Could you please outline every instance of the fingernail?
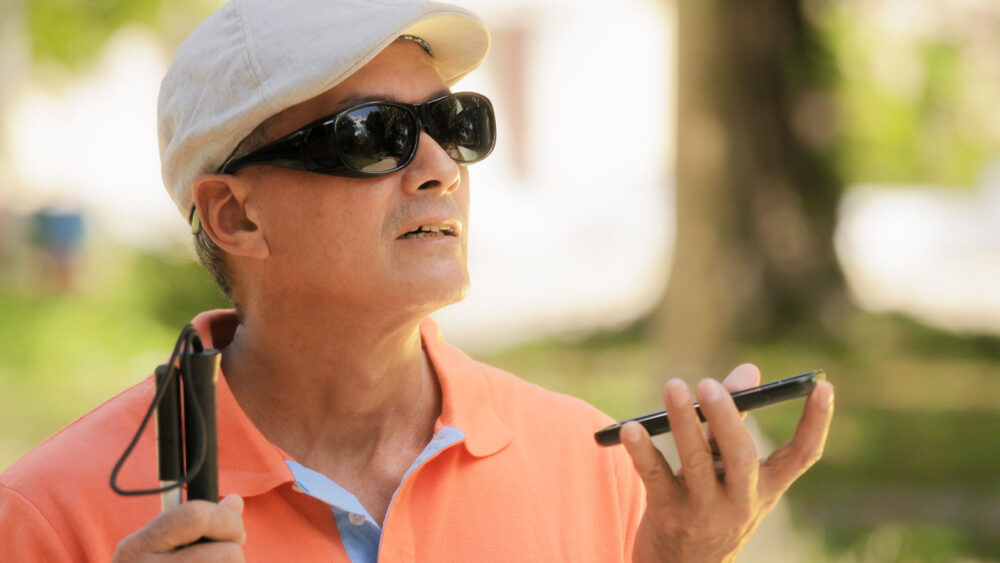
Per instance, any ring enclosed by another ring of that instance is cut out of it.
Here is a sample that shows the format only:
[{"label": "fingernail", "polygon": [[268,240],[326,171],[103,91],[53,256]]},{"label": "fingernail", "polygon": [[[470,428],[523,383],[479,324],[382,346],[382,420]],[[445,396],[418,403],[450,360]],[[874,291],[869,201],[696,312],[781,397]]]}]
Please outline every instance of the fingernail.
[{"label": "fingernail", "polygon": [[[827,382],[819,382],[820,391],[820,395],[819,399],[821,408],[828,410],[832,408],[834,400],[834,394],[833,387]],[[825,392],[825,398],[823,395]]]},{"label": "fingernail", "polygon": [[236,509],[242,512],[243,508],[243,499],[239,495],[235,493],[231,493],[221,500],[219,504]]},{"label": "fingernail", "polygon": [[719,399],[721,396],[722,389],[719,383],[711,379],[705,379],[699,383],[698,389],[700,398],[706,402],[713,402]]},{"label": "fingernail", "polygon": [[671,404],[676,407],[682,406],[686,404],[690,401],[690,392],[686,384],[681,379],[671,379],[666,385],[666,390],[668,398]]}]

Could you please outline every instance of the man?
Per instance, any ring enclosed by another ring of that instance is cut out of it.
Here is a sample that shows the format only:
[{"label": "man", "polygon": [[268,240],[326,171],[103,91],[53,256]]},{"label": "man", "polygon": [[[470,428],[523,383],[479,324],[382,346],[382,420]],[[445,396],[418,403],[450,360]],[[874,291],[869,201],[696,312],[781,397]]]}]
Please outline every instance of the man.
[{"label": "man", "polygon": [[[820,456],[832,410],[832,388],[822,383],[809,399],[794,440],[762,463],[731,399],[717,381],[701,381],[696,390],[714,435],[711,445],[701,430],[687,385],[671,380],[664,393],[684,472],[676,477],[638,424],[622,429],[623,447],[599,448],[591,435],[609,419],[575,399],[550,393],[474,361],[445,343],[427,314],[463,298],[469,283],[466,266],[469,196],[468,165],[489,155],[494,140],[492,108],[479,94],[451,94],[448,87],[480,62],[489,40],[478,18],[458,8],[419,1],[305,0],[233,0],[198,28],[180,49],[160,91],[160,127],[164,182],[182,213],[193,220],[200,253],[233,300],[236,310],[202,314],[193,322],[207,344],[224,350],[219,390],[220,504],[192,501],[159,514],[155,497],[115,497],[105,484],[112,465],[153,398],[149,379],[86,415],[3,474],[0,505],[5,550],[30,560],[221,560],[589,560],[712,561],[732,558],[785,489]],[[147,436],[121,474],[121,482],[136,488],[154,479],[152,440]],[[754,385],[760,376],[752,366],[740,366],[724,382],[729,391]],[[202,536],[216,541],[189,545]]]}]

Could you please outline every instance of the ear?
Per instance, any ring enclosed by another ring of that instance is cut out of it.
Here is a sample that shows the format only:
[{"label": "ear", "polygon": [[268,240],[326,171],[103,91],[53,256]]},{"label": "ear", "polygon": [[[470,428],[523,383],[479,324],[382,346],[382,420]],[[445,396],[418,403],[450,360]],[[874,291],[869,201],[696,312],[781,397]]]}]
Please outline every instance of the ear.
[{"label": "ear", "polygon": [[269,249],[252,196],[252,185],[234,175],[208,174],[196,177],[193,189],[193,197],[201,223],[201,227],[212,240],[223,250],[231,255],[262,259],[269,257]]}]

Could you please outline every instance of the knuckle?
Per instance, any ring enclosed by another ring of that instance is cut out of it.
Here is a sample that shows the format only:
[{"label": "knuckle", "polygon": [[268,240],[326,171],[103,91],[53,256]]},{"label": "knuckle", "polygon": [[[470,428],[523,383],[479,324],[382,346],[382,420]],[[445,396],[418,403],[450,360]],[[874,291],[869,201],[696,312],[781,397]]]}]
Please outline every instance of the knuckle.
[{"label": "knuckle", "polygon": [[795,470],[799,473],[803,472],[816,463],[822,457],[822,448],[807,448],[795,447],[792,445],[788,445],[777,450],[768,458],[769,464],[777,466],[782,466]]},{"label": "knuckle", "polygon": [[807,469],[819,461],[822,455],[822,448],[814,448],[799,452],[798,459],[799,464],[804,470]]},{"label": "knuckle", "polygon": [[138,532],[123,539],[119,544],[113,556],[113,563],[124,563],[136,560],[136,554],[142,551],[140,546],[141,538],[137,537]]},{"label": "knuckle", "polygon": [[205,503],[198,503],[192,502],[187,504],[189,507],[189,513],[185,515],[190,526],[195,529],[200,530],[204,530],[210,527],[214,520],[211,508],[210,506],[205,506]]},{"label": "knuckle", "polygon": [[806,469],[811,467],[820,460],[820,455],[818,452],[807,455],[803,461],[803,468]]},{"label": "knuckle", "polygon": [[[689,521],[675,531],[682,544],[683,543],[693,545],[703,545],[716,542],[721,535],[725,535],[731,531],[732,527],[723,524],[722,520],[718,517],[718,513],[711,513],[706,510],[698,513]],[[730,522],[729,518],[724,521]]]},{"label": "knuckle", "polygon": [[161,522],[154,520],[126,539],[125,552],[128,558],[123,560],[137,560],[138,555],[145,553],[153,553],[157,552],[161,542],[158,541],[159,536],[163,534]]},{"label": "knuckle", "polygon": [[813,451],[813,455],[811,459],[812,463],[818,462],[822,457],[824,452],[824,448],[825,444],[819,444]]},{"label": "knuckle", "polygon": [[638,472],[648,480],[653,480],[662,479],[668,476],[669,473],[663,460],[652,457],[644,460],[638,464]]},{"label": "knuckle", "polygon": [[693,452],[686,458],[684,464],[686,467],[685,472],[693,472],[714,471],[714,459],[710,452],[699,450],[700,451]]},{"label": "knuckle", "polygon": [[671,535],[676,538],[680,544],[695,544],[702,543],[702,539],[706,534],[703,526],[696,523],[689,523],[685,525],[674,526]]},{"label": "knuckle", "polygon": [[759,463],[759,455],[757,449],[751,445],[750,447],[741,448],[733,454],[734,461],[740,466],[745,467],[749,467],[755,464]]},{"label": "knuckle", "polygon": [[188,547],[174,553],[170,559],[179,561],[192,562],[219,563],[241,562],[245,561],[243,552],[240,547],[233,543],[211,542]]}]

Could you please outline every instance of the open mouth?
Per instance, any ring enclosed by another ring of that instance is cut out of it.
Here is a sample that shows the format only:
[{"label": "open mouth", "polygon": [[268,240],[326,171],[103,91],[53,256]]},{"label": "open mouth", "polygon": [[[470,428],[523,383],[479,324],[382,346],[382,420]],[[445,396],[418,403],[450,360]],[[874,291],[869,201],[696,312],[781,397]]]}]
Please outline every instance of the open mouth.
[{"label": "open mouth", "polygon": [[403,239],[414,239],[434,237],[454,237],[456,235],[452,227],[445,225],[423,225],[415,229],[406,233],[398,238]]}]

